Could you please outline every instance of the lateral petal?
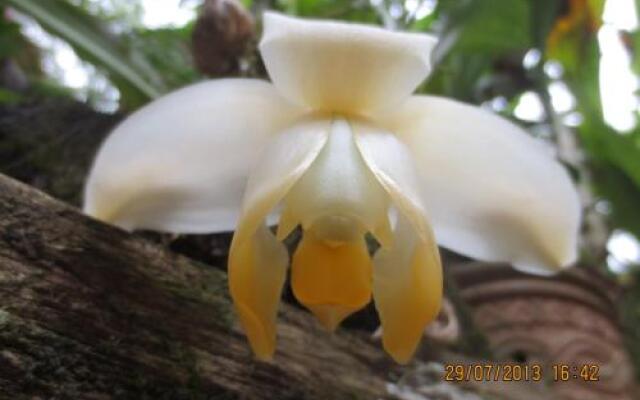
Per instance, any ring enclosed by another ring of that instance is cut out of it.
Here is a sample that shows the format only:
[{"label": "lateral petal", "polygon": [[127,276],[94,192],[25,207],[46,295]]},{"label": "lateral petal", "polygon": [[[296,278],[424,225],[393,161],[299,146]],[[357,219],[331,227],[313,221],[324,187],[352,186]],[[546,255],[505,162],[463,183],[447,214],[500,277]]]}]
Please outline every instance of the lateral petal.
[{"label": "lateral petal", "polygon": [[397,134],[411,152],[421,175],[421,185],[438,241],[443,246],[481,260],[507,262],[524,271],[545,274],[552,273],[576,260],[578,233],[580,225],[580,202],[576,191],[566,171],[538,142],[512,123],[478,108],[447,99],[429,96],[414,96],[407,101],[398,112],[379,122]]},{"label": "lateral petal", "polygon": [[389,195],[394,205],[407,218],[423,241],[430,241],[432,237],[432,232],[428,222],[427,214],[423,202],[423,196],[419,190],[420,182],[412,155],[407,147],[393,134],[385,130],[361,121],[352,121],[351,124],[358,148],[365,162],[376,178]]},{"label": "lateral petal", "polygon": [[242,214],[231,245],[228,268],[230,292],[246,334],[257,357],[263,359],[271,359],[275,346],[275,321],[283,283],[285,279],[288,260],[286,249],[266,227],[264,223],[267,216],[314,160],[326,141],[329,125],[327,121],[314,122],[310,121],[295,126],[275,137],[272,143],[268,146],[249,179],[242,206]]},{"label": "lateral petal", "polygon": [[392,245],[380,248],[374,258],[373,287],[373,297],[382,323],[384,348],[398,363],[407,363],[412,356],[423,334],[425,326],[435,318],[440,308],[442,293],[442,273],[439,252],[427,216],[419,188],[418,176],[409,149],[393,134],[363,122],[352,123],[358,147],[367,165],[388,193],[399,212]]},{"label": "lateral petal", "polygon": [[432,237],[426,240],[417,235],[415,229],[405,216],[401,215],[395,230],[394,245],[390,248],[381,248],[374,257],[373,282],[373,297],[382,324],[383,344],[384,348],[397,362],[404,364],[411,359],[423,335],[426,325],[436,317],[440,309],[443,283],[441,266],[438,249]]},{"label": "lateral petal", "polygon": [[263,16],[264,30],[260,48],[266,67],[275,86],[288,98],[298,104],[323,111],[357,114],[366,114],[390,107],[407,98],[428,74],[430,70],[430,54],[436,43],[436,39],[430,35],[422,34],[394,32],[371,26],[328,21],[294,18],[267,11]]},{"label": "lateral petal", "polygon": [[314,161],[326,143],[332,121],[325,119],[301,121],[284,132],[274,137],[273,141],[268,145],[249,178],[242,202],[241,217],[233,241],[239,243],[251,236],[267,215],[288,192]]},{"label": "lateral petal", "polygon": [[228,276],[231,294],[242,325],[256,356],[263,360],[269,360],[275,351],[276,335],[276,318],[282,290],[286,277],[286,272],[288,264],[288,255],[286,247],[276,238],[263,223],[255,232],[250,239],[235,247],[229,258],[229,269]]},{"label": "lateral petal", "polygon": [[237,221],[242,194],[249,174],[270,138],[302,115],[300,109],[288,103],[267,82],[248,79],[225,79],[200,83],[178,90],[151,103],[124,120],[104,142],[97,155],[86,185],[84,209],[86,213],[129,229],[141,228],[175,232],[200,233],[233,229]]}]

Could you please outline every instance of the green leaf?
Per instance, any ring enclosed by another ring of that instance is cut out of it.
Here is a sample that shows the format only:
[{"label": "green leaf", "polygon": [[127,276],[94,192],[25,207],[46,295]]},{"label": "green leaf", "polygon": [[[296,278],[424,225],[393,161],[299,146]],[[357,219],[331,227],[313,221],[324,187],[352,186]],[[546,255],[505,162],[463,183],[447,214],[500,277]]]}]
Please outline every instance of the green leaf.
[{"label": "green leaf", "polygon": [[611,204],[611,214],[610,219],[614,226],[621,228],[631,233],[640,239],[640,187],[633,182],[628,176],[615,166],[608,163],[603,163],[598,165],[594,168],[595,192],[604,198]]},{"label": "green leaf", "polygon": [[569,75],[575,75],[584,69],[583,62],[591,63],[592,60],[587,58],[593,55],[598,60],[598,52],[592,50],[597,44],[597,33],[601,20],[602,11],[604,6],[604,0],[589,0],[581,2],[571,2],[567,11],[556,22],[553,29],[547,39],[546,56],[561,62]]},{"label": "green leaf", "polygon": [[531,0],[532,22],[532,33],[534,46],[544,52],[547,38],[552,29],[561,10],[562,6],[562,2],[555,0]]},{"label": "green leaf", "polygon": [[486,55],[476,54],[468,54],[453,52],[442,63],[438,65],[432,76],[427,82],[425,86],[420,88],[419,92],[442,95],[455,98],[459,100],[474,103],[482,99],[478,99],[479,89],[484,77],[491,73],[492,59]]},{"label": "green leaf", "polygon": [[9,90],[1,88],[0,89],[0,104],[13,104],[18,103],[23,100],[23,96],[20,94],[16,92]]},{"label": "green leaf", "polygon": [[[589,158],[593,175],[593,187],[595,192],[611,203],[612,213],[610,220],[613,226],[624,229],[640,237],[640,127],[627,134],[619,133],[605,123],[601,106],[599,72],[599,52],[596,33],[587,26],[577,26],[574,31],[581,33],[579,38],[571,34],[565,35],[557,44],[554,54],[564,61],[565,71],[565,79],[578,100],[578,110],[585,119],[578,129],[582,145]],[[583,20],[582,24],[588,24],[589,20]]]},{"label": "green leaf", "polygon": [[371,7],[368,1],[354,0],[280,0],[275,4],[280,10],[290,14],[307,17],[311,17],[325,19],[334,19],[365,23],[379,23],[379,18],[373,7]]},{"label": "green leaf", "polygon": [[[525,50],[533,47],[532,18],[532,8],[529,0],[464,0],[448,1],[444,0],[439,2],[434,14],[438,19],[440,30],[440,40],[433,57],[435,65],[433,76],[424,88],[427,92],[444,95],[468,102],[477,103],[487,100],[487,95],[512,95],[512,90],[496,93],[495,89],[513,85],[519,90],[521,85],[500,71],[497,65],[510,65],[508,74],[517,75],[522,66],[520,60]],[[489,85],[491,90],[487,92],[488,84],[493,82],[501,85]]]},{"label": "green leaf", "polygon": [[585,149],[592,158],[601,161],[605,161],[615,166],[626,174],[631,181],[640,189],[640,127],[627,134],[619,133],[605,123],[602,111],[599,84],[599,52],[595,34],[594,34],[591,41],[582,44],[579,49],[574,49],[574,56],[578,62],[573,67],[566,70],[565,79],[579,100],[578,108],[585,120],[578,130]]},{"label": "green leaf", "polygon": [[439,6],[439,12],[445,16],[446,26],[443,34],[454,34],[458,36],[457,42],[453,50],[467,52],[480,52],[499,53],[507,51],[528,49],[532,44],[532,34],[530,13],[531,9],[529,0],[460,0],[458,1],[440,1]]},{"label": "green leaf", "polygon": [[20,32],[20,27],[18,24],[10,22],[3,18],[4,19],[0,19],[0,58],[7,58],[15,56],[21,50],[22,42],[22,38]]},{"label": "green leaf", "polygon": [[100,20],[91,16],[81,9],[61,0],[0,0],[0,2],[10,6],[32,17],[37,21],[49,32],[67,41],[82,58],[106,71],[122,92],[130,93],[136,97],[136,101],[131,103],[141,103],[157,97],[167,90],[160,74],[144,59],[131,54],[121,47],[107,32],[102,26]]},{"label": "green leaf", "polygon": [[203,77],[194,68],[191,56],[191,36],[194,24],[189,24],[184,27],[178,28],[165,28],[150,30],[138,30],[133,34],[125,38],[124,41],[130,49],[140,55],[146,60],[153,64],[156,69],[161,72],[165,83],[169,89],[175,89],[197,81]]}]

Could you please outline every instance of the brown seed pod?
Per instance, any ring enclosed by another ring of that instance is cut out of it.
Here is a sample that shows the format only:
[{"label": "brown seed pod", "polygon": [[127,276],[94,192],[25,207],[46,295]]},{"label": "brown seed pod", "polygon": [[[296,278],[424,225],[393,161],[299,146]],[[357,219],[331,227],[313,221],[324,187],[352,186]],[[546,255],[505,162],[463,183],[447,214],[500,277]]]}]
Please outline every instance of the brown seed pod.
[{"label": "brown seed pod", "polygon": [[231,75],[239,71],[239,60],[245,51],[247,45],[254,36],[254,21],[252,15],[236,0],[206,0],[202,7],[194,28],[192,39],[193,56],[197,69],[204,74],[210,76]]}]

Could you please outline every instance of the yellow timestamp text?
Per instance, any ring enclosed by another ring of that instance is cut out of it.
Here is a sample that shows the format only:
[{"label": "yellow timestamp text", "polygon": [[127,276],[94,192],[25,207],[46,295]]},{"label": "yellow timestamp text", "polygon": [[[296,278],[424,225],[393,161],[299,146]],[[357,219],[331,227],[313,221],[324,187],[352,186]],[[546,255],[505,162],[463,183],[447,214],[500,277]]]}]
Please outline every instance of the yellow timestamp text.
[{"label": "yellow timestamp text", "polygon": [[600,369],[597,364],[584,364],[580,365],[562,364],[552,364],[549,369],[544,368],[539,364],[497,364],[487,363],[485,364],[463,363],[457,364],[445,364],[444,380],[452,382],[485,381],[501,381],[506,382],[515,381],[538,382],[546,379],[558,382],[562,382],[582,380],[588,382],[595,382],[600,380],[599,373]]},{"label": "yellow timestamp text", "polygon": [[600,380],[600,367],[596,364],[584,364],[580,365],[558,364],[552,365],[553,379],[554,381],[559,382],[576,380],[580,380],[588,382],[596,382]]},{"label": "yellow timestamp text", "polygon": [[471,363],[467,364],[445,364],[445,381],[459,382],[468,381],[532,381],[534,382],[543,380],[543,371],[541,365],[535,364],[530,365],[518,364],[476,364]]}]

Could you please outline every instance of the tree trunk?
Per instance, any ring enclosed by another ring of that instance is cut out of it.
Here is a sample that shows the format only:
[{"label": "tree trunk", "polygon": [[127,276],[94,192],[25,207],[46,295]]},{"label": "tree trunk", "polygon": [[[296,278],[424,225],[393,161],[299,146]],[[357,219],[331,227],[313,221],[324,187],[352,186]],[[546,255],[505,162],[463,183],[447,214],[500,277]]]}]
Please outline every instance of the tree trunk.
[{"label": "tree trunk", "polygon": [[96,221],[32,188],[0,175],[0,399],[108,399],[376,399],[385,397],[384,374],[389,372],[389,361],[376,344],[369,343],[367,338],[342,331],[334,335],[327,334],[305,313],[284,304],[279,320],[278,350],[272,363],[254,361],[245,339],[237,325],[228,295],[224,272],[172,253],[140,237]]}]

